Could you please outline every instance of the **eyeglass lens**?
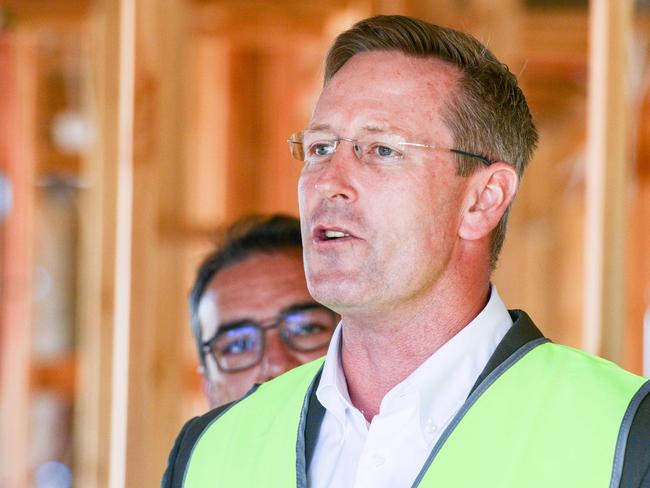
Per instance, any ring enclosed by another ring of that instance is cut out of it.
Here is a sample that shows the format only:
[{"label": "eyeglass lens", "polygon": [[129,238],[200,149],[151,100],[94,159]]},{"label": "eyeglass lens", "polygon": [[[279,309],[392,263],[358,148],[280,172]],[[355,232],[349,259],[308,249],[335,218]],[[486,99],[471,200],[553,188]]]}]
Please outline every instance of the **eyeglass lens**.
[{"label": "eyeglass lens", "polygon": [[283,315],[274,324],[264,327],[255,322],[247,322],[226,330],[218,334],[211,346],[211,351],[220,369],[227,372],[238,371],[252,367],[261,362],[264,353],[265,345],[264,335],[269,328],[279,328],[280,336],[285,344],[291,349],[301,352],[310,352],[324,347],[328,344],[335,326],[335,316],[331,311],[322,307],[309,308]]},{"label": "eyeglass lens", "polygon": [[232,329],[227,330],[218,335],[212,346],[212,351],[220,368],[225,371],[235,371],[247,368],[259,361],[262,355],[264,346],[262,332],[260,328],[257,324],[242,324],[242,325]]}]

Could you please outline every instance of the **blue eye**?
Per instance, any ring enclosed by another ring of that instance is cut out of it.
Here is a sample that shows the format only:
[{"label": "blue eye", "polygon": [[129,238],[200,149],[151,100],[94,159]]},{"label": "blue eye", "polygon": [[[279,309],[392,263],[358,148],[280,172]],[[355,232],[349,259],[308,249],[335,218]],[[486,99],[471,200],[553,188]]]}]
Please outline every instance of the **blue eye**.
[{"label": "blue eye", "polygon": [[366,152],[366,157],[368,162],[382,164],[395,162],[403,159],[404,153],[392,146],[381,142],[375,142],[368,145]]},{"label": "blue eye", "polygon": [[401,157],[402,153],[391,147],[383,144],[377,144],[374,148],[374,152],[379,156],[383,158],[397,157]]},{"label": "blue eye", "polygon": [[325,141],[318,141],[310,145],[308,151],[308,157],[312,157],[321,158],[331,156],[335,151],[335,145],[333,142]]}]

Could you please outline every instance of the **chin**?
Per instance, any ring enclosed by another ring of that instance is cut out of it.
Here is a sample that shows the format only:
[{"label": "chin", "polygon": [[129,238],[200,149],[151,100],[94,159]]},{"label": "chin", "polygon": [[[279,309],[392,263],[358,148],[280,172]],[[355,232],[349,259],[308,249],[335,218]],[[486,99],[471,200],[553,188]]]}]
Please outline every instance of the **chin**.
[{"label": "chin", "polygon": [[248,387],[244,390],[239,384],[234,385],[234,386],[217,382],[213,382],[210,386],[206,394],[210,408],[215,408],[237,400],[243,396],[248,391]]},{"label": "chin", "polygon": [[331,279],[310,279],[308,282],[308,288],[310,293],[315,300],[338,313],[342,310],[345,310],[357,306],[364,301],[362,292],[359,288],[359,280]]}]

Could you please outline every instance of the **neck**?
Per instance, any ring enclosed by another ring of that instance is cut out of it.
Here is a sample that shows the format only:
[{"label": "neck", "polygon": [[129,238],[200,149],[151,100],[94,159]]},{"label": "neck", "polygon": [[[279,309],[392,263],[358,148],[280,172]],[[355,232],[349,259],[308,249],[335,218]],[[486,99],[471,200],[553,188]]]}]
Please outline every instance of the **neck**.
[{"label": "neck", "polygon": [[390,312],[383,310],[375,314],[366,312],[362,315],[343,316],[342,362],[351,401],[364,415],[369,422],[378,413],[381,401],[388,392],[407,377],[425,361],[476,317],[485,306],[489,297],[489,284],[487,280],[480,286],[446,288],[441,285],[425,297],[419,297],[397,307],[391,307]]}]

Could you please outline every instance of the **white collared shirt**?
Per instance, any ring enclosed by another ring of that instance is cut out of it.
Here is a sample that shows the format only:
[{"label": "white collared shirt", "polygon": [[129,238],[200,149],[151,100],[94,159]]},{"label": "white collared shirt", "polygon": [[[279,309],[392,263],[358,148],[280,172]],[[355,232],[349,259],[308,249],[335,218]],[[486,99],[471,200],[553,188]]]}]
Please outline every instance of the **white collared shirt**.
[{"label": "white collared shirt", "polygon": [[337,327],[332,338],[316,395],[326,411],[308,474],[308,483],[311,488],[334,487],[376,488],[387,487],[410,487],[440,436],[467,398],[473,385],[499,343],[512,324],[512,319],[493,285],[488,303],[478,316],[439,349],[405,379],[386,394],[381,403],[379,412],[369,425],[358,409],[351,403],[341,363],[340,348],[342,323]]}]

